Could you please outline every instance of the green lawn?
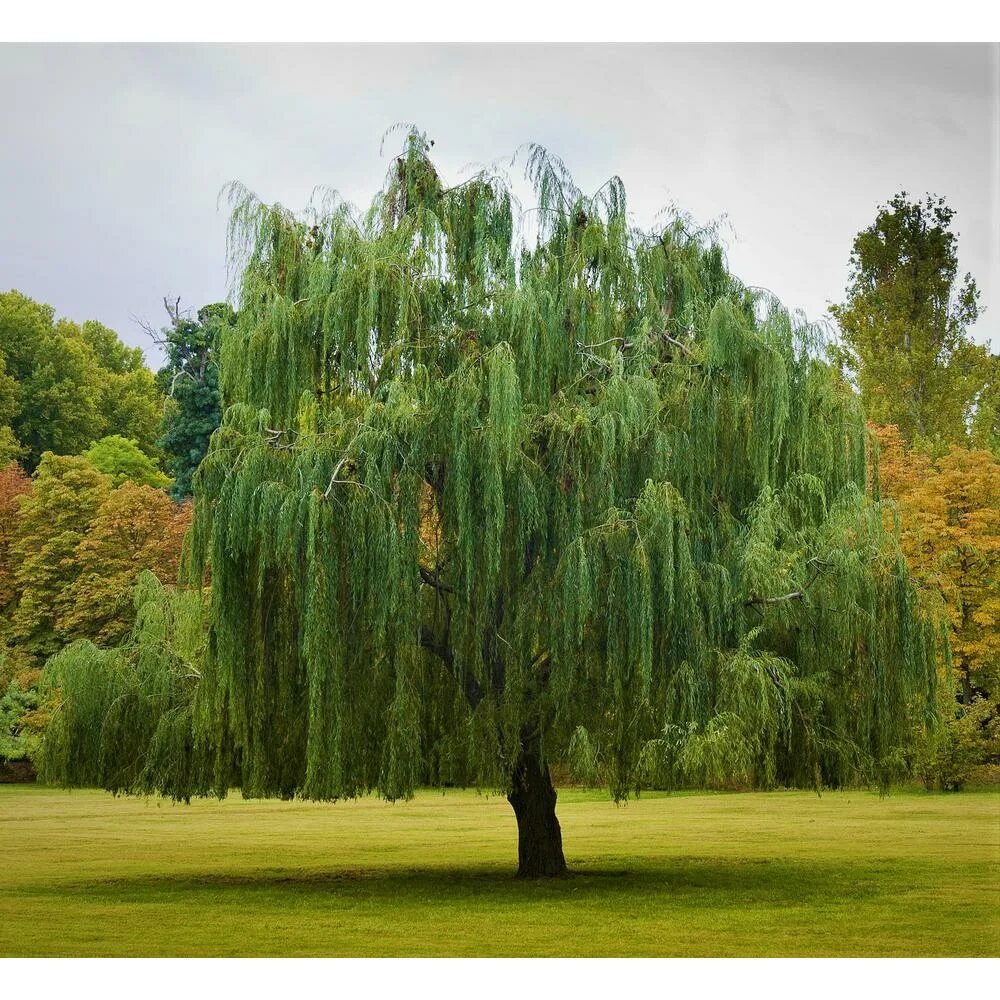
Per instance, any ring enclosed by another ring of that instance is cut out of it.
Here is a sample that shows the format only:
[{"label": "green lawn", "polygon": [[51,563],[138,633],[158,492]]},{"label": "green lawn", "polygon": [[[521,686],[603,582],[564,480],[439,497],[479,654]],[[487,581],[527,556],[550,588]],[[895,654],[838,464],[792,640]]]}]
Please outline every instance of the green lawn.
[{"label": "green lawn", "polygon": [[728,956],[732,955],[927,956],[1000,954],[1000,795],[992,791],[939,796],[907,791],[884,800],[865,792],[650,795],[619,808],[596,793],[563,791],[559,806],[571,878],[531,884],[513,879],[517,831],[505,800],[466,792],[422,792],[411,803],[390,805],[371,799],[333,805],[232,800],[181,805],[27,786],[0,786],[0,829],[5,849],[0,878],[0,955],[369,955]]}]

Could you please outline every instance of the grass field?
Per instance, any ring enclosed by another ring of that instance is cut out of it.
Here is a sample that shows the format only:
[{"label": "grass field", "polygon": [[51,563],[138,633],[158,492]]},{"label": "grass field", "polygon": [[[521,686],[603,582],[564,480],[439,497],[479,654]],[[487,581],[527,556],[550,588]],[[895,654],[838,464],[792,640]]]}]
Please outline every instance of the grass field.
[{"label": "grass field", "polygon": [[181,805],[27,786],[0,786],[0,822],[5,854],[0,876],[0,955],[110,956],[345,955],[750,956],[975,956],[1000,954],[1000,795],[994,792],[935,795],[902,792],[884,800],[865,792],[650,795],[619,808],[597,793],[563,791],[559,806],[571,878],[530,884],[515,880],[516,828],[506,801],[465,792],[422,792],[411,803],[390,805],[371,799],[333,805],[232,800]]}]

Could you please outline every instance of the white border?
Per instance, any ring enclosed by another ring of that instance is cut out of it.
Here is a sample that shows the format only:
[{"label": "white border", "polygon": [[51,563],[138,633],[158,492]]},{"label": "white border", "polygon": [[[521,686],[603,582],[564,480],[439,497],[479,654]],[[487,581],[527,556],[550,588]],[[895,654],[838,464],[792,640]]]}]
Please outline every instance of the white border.
[{"label": "white border", "polygon": [[[368,5],[352,2],[319,5],[301,0],[229,3],[180,0],[158,7],[130,2],[41,2],[8,5],[0,25],[1,42],[257,42],[280,41],[399,42],[540,42],[903,41],[907,42],[996,41],[1000,36],[1000,13],[988,14],[983,0],[951,0],[947,3],[846,0],[826,6],[797,2],[744,2],[721,0],[706,4],[621,0],[600,4],[584,0],[559,3],[517,0],[482,6],[468,0],[390,0]],[[1000,960],[531,960],[166,960],[6,960],[0,966],[5,992],[12,996],[60,993],[173,1000],[178,996],[282,997],[304,988],[322,996],[469,996],[482,1000],[546,995],[622,996],[641,988],[643,996],[710,997],[725,996],[838,1000],[893,995],[915,998],[956,994],[1000,980]]]},{"label": "white border", "polygon": [[708,3],[677,0],[507,0],[483,5],[469,0],[383,0],[369,4],[348,0],[280,0],[241,0],[178,0],[160,5],[121,0],[39,0],[30,4],[7,3],[0,24],[0,41],[19,42],[229,41],[234,42],[358,41],[367,42],[463,42],[796,41],[800,42],[887,41],[994,41],[1000,39],[1000,15],[988,0],[950,0],[946,5],[926,0],[848,0],[826,4],[797,0],[721,0]]},{"label": "white border", "polygon": [[525,1000],[548,996],[581,998],[635,997],[704,1000],[715,997],[770,1000],[838,1000],[902,996],[910,1000],[963,994],[997,981],[1000,959],[896,959],[725,959],[595,959],[591,960],[481,959],[152,959],[139,962],[125,959],[8,960],[0,963],[5,990],[12,996],[36,995],[51,996],[70,990],[74,995],[151,1000],[206,997],[277,998],[302,995],[301,990],[318,997],[424,997],[487,1000]]}]

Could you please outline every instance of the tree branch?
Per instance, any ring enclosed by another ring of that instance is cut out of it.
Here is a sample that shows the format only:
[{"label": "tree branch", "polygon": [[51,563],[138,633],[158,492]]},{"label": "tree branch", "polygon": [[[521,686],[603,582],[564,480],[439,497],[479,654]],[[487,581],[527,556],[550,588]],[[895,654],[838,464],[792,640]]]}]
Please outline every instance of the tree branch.
[{"label": "tree branch", "polygon": [[171,305],[168,297],[164,295],[163,300],[164,306],[173,324],[176,325],[180,322],[180,303],[181,299],[179,295]]},{"label": "tree branch", "polygon": [[163,348],[167,342],[166,338],[162,336],[161,332],[153,327],[148,321],[134,314],[130,313],[130,319],[139,326],[142,330],[158,347]]},{"label": "tree branch", "polygon": [[757,605],[771,605],[794,600],[801,600],[805,598],[805,591],[811,587],[826,566],[831,564],[817,556],[807,560],[806,565],[814,565],[815,569],[811,577],[802,588],[780,596],[772,597],[766,597],[754,596],[749,598],[744,602],[746,606]]},{"label": "tree branch", "polygon": [[450,645],[437,639],[431,629],[427,626],[421,626],[419,633],[419,643],[421,647],[437,656],[444,664],[452,676],[462,684],[464,693],[473,712],[483,699],[485,693],[478,681],[468,672],[464,670],[461,678],[456,677],[455,668],[454,652]]},{"label": "tree branch", "polygon": [[441,582],[437,574],[432,573],[420,565],[419,570],[421,578],[424,582],[440,592],[445,593],[453,593],[453,588]]},{"label": "tree branch", "polygon": [[688,358],[693,358],[693,355],[690,349],[682,342],[671,336],[664,331],[660,334],[667,342],[676,347]]},{"label": "tree branch", "polygon": [[756,596],[749,598],[744,602],[746,606],[757,605],[771,605],[793,600],[802,600],[805,596],[804,591],[794,591],[787,594],[775,597],[762,597]]}]

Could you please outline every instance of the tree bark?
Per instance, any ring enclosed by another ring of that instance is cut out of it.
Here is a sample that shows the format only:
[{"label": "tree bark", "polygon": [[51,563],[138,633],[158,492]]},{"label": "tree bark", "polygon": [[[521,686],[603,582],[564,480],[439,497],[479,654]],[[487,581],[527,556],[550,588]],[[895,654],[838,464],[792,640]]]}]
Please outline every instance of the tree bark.
[{"label": "tree bark", "polygon": [[566,864],[563,852],[561,832],[555,809],[557,795],[552,783],[547,763],[542,759],[538,735],[522,736],[521,751],[515,766],[512,788],[508,798],[516,817],[518,829],[518,877],[525,878],[558,877],[566,874]]}]

